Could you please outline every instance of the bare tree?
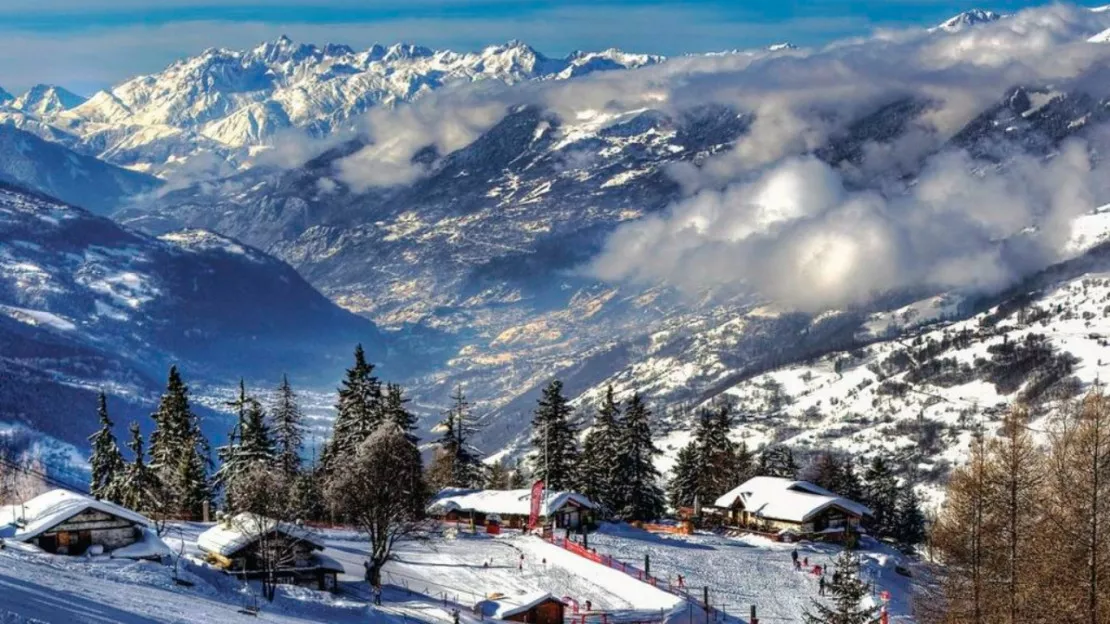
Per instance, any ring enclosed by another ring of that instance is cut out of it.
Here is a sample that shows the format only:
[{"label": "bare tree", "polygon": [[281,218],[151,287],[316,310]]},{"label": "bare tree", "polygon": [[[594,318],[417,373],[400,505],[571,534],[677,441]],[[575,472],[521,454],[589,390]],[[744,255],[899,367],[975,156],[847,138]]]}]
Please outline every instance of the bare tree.
[{"label": "bare tree", "polygon": [[239,531],[255,540],[252,551],[265,599],[272,602],[282,574],[306,564],[312,546],[307,542],[310,532],[295,515],[295,502],[289,495],[289,477],[284,471],[268,462],[255,461],[229,483],[229,498],[234,501],[234,507],[228,511],[233,514],[227,520]]},{"label": "bare tree", "polygon": [[391,557],[397,540],[422,534],[426,528],[423,519],[428,496],[423,478],[420,452],[399,427],[392,423],[384,423],[348,457],[346,464],[335,470],[324,495],[329,506],[337,516],[352,524],[370,540],[371,585],[380,586],[380,570]]}]

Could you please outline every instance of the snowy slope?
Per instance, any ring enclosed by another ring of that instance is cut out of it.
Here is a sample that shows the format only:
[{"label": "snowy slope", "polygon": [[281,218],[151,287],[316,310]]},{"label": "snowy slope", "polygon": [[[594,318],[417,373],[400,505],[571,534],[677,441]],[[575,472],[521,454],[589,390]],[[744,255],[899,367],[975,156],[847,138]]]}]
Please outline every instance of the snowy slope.
[{"label": "snowy slope", "polygon": [[[360,341],[384,363],[405,367],[404,349],[394,349],[373,323],[338,308],[301,279],[289,266],[230,239],[206,232],[186,231],[153,238],[121,227],[111,221],[38,195],[0,185],[0,379],[0,427],[19,425],[83,447],[94,424],[95,392],[102,388],[109,394],[115,419],[122,429],[130,418],[148,424],[148,411],[170,363],[178,363],[191,383],[231,383],[241,376],[273,386],[286,371],[296,383],[332,384],[340,374],[354,345]],[[227,430],[221,422],[211,422],[210,434],[221,435]]]}]

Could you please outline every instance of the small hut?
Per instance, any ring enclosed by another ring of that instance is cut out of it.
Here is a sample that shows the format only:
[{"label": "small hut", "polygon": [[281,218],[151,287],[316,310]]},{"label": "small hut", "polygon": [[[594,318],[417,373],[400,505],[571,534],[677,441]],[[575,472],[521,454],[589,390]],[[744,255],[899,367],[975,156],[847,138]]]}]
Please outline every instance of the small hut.
[{"label": "small hut", "polygon": [[20,504],[0,506],[0,538],[32,544],[48,553],[68,555],[107,554],[115,558],[156,559],[171,553],[153,529],[154,522],[138,513],[123,506],[64,489],[54,489]]},{"label": "small hut", "polygon": [[257,514],[242,513],[222,520],[198,536],[197,545],[210,563],[230,574],[245,579],[261,578],[272,570],[275,579],[280,583],[316,586],[319,590],[334,591],[338,588],[337,577],[343,570],[342,565],[322,553],[325,547],[317,534],[310,529],[297,524],[281,522]]},{"label": "small hut", "polygon": [[534,624],[564,624],[565,604],[559,599],[548,593],[539,592],[520,596],[492,598],[478,604],[478,610],[486,618],[497,620]]},{"label": "small hut", "polygon": [[[437,494],[427,508],[428,515],[449,522],[463,522],[483,526],[490,522],[495,522],[507,528],[519,529],[526,528],[531,512],[532,489],[500,490],[478,490],[455,488],[446,488]],[[553,521],[555,528],[575,530],[595,528],[597,505],[584,495],[573,492],[552,491],[545,494],[540,510],[541,522]]]}]

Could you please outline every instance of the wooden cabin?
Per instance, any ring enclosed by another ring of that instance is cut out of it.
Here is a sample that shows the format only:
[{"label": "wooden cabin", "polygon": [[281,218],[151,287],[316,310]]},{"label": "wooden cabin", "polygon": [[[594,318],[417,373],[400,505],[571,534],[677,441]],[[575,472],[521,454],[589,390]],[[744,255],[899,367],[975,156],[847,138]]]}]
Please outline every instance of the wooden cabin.
[{"label": "wooden cabin", "polygon": [[22,503],[0,507],[0,538],[33,544],[48,553],[69,555],[104,554],[119,558],[145,558],[156,559],[169,554],[169,550],[160,540],[153,529],[155,523],[138,513],[119,505],[67,490],[55,489]]},{"label": "wooden cabin", "polygon": [[486,618],[503,621],[517,622],[531,624],[564,624],[565,604],[559,599],[548,593],[541,592],[517,596],[500,596],[484,601],[478,605],[477,610]]},{"label": "wooden cabin", "polygon": [[276,567],[275,576],[280,583],[314,586],[321,591],[337,591],[337,575],[343,572],[342,565],[322,553],[325,547],[316,533],[310,529],[296,524],[285,523],[254,514],[243,513],[224,519],[197,537],[197,546],[206,556],[207,561],[231,575],[246,579],[258,578],[267,573],[267,565]]},{"label": "wooden cabin", "polygon": [[781,534],[794,534],[799,536],[836,538],[858,531],[864,518],[871,516],[871,511],[860,503],[838,496],[834,493],[809,482],[762,476],[753,478],[717,499],[714,506],[724,515],[725,524],[735,527]]},{"label": "wooden cabin", "polygon": [[[503,490],[473,490],[448,487],[437,494],[427,508],[428,515],[449,522],[483,526],[493,522],[510,529],[526,529],[531,513],[531,489]],[[594,529],[597,525],[597,506],[585,496],[574,492],[552,492],[547,493],[540,510],[541,524],[548,523],[549,517],[556,529],[567,529],[574,531]]]}]

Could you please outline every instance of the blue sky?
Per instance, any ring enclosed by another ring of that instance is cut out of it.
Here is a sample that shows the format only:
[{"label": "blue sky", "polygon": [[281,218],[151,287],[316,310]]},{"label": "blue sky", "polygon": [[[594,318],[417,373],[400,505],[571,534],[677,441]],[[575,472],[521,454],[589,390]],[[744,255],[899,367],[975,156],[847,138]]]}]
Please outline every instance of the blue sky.
[{"label": "blue sky", "polygon": [[676,54],[762,46],[783,41],[809,46],[878,29],[930,25],[956,13],[975,7],[1010,12],[1044,2],[1006,1],[999,2],[904,0],[707,0],[682,2],[657,0],[572,0],[524,2],[513,0],[0,0],[0,86],[16,93],[38,82],[60,84],[84,95],[137,74],[155,72],[176,59],[215,46],[242,48],[286,34],[299,41],[345,43],[358,47],[404,40],[434,47],[476,49],[490,43],[520,38],[548,55],[562,55],[576,49],[597,49],[615,46],[631,51]]}]

